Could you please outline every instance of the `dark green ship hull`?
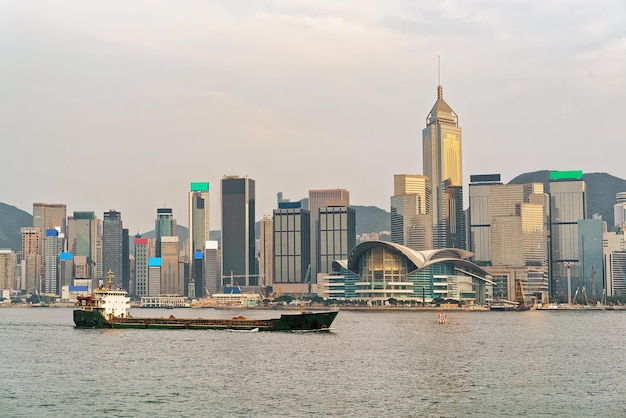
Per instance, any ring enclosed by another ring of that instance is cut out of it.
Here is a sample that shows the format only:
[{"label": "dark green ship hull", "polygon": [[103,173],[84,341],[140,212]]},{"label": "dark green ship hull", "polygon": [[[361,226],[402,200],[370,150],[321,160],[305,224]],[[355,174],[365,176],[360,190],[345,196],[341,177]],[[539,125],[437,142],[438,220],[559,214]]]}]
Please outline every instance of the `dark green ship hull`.
[{"label": "dark green ship hull", "polygon": [[115,318],[108,320],[98,310],[88,310],[76,309],[73,314],[75,326],[83,328],[108,328],[125,329],[132,328],[155,329],[205,329],[247,331],[328,331],[338,312],[334,311],[328,312],[307,312],[299,314],[284,314],[274,319],[251,319],[240,317],[229,319],[206,319],[200,318],[192,319],[176,318],[172,316],[168,318]]}]

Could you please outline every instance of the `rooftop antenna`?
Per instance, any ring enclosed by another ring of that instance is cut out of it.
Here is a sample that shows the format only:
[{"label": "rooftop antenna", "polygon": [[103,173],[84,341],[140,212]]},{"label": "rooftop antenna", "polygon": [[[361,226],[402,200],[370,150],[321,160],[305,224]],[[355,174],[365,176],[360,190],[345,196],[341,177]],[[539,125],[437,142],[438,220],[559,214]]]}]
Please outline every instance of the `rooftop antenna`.
[{"label": "rooftop antenna", "polygon": [[440,56],[438,56],[438,85],[441,85],[441,76],[440,72],[441,74],[440,67]]}]

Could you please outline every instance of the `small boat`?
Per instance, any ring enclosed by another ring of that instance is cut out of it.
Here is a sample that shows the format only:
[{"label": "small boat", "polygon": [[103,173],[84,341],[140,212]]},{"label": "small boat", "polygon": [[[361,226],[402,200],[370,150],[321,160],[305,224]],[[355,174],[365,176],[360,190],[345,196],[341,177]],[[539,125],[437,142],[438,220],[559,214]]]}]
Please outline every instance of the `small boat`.
[{"label": "small boat", "polygon": [[231,319],[223,318],[206,319],[202,318],[177,318],[171,315],[167,318],[135,318],[130,313],[130,299],[124,289],[111,289],[112,276],[110,272],[107,287],[101,286],[95,290],[92,295],[78,297],[78,308],[73,311],[73,318],[76,326],[82,328],[138,328],[161,329],[208,329],[255,332],[264,331],[286,331],[295,332],[306,331],[329,332],[332,323],[339,311],[313,312],[304,312],[297,314],[283,314],[278,318],[261,319],[247,318],[240,315]]},{"label": "small boat", "polygon": [[442,312],[439,314],[439,318],[438,323],[441,324],[445,324],[447,323],[446,314]]}]

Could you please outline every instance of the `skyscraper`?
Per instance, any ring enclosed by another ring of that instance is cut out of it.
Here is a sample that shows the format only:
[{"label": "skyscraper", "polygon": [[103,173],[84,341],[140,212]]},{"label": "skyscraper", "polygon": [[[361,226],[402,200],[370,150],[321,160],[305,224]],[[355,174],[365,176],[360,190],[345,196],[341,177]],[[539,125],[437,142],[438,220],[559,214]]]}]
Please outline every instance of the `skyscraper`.
[{"label": "skyscraper", "polygon": [[259,254],[259,272],[261,281],[260,285],[265,286],[272,286],[273,282],[273,275],[274,267],[273,269],[274,247],[274,226],[272,216],[268,215],[264,215],[260,222]]},{"label": "skyscraper", "polygon": [[162,294],[175,295],[183,295],[184,292],[179,273],[179,240],[177,236],[161,236],[161,273],[160,290]]},{"label": "skyscraper", "polygon": [[46,229],[58,229],[61,234],[66,234],[67,214],[67,208],[65,204],[53,203],[45,203],[37,202],[33,204],[33,227],[40,229],[42,236]]},{"label": "skyscraper", "polygon": [[148,260],[148,275],[147,296],[158,296],[162,294],[161,289],[161,271],[162,261],[160,257],[150,257]]},{"label": "skyscraper", "polygon": [[600,217],[589,219],[582,219],[578,221],[578,242],[580,265],[581,281],[579,285],[581,289],[585,289],[586,293],[590,299],[596,300],[600,299],[606,287],[603,269],[603,236],[607,231],[606,223]]},{"label": "skyscraper", "polygon": [[255,181],[247,177],[231,176],[224,176],[221,181],[222,241],[222,274],[229,285],[252,286],[258,286],[258,277],[256,271],[255,246]]},{"label": "skyscraper", "polygon": [[437,100],[426,119],[426,128],[422,130],[423,146],[423,167],[424,175],[428,177],[430,182],[430,205],[433,227],[433,249],[450,248],[465,248],[465,232],[463,206],[462,179],[462,136],[461,129],[458,124],[458,116],[444,100],[442,86],[438,84],[437,93]]},{"label": "skyscraper", "polygon": [[500,174],[486,174],[482,175],[474,175],[470,176],[469,192],[469,207],[468,211],[469,215],[468,224],[469,222],[468,248],[473,254],[472,261],[476,264],[482,266],[487,265],[491,265],[492,256],[491,251],[491,225],[490,194],[493,185],[501,185],[501,178]]},{"label": "skyscraper", "polygon": [[204,257],[204,279],[205,287],[203,291],[207,297],[219,292],[221,279],[221,253],[219,249],[217,241],[208,241],[205,246]]},{"label": "skyscraper", "polygon": [[59,279],[59,255],[61,251],[62,239],[59,235],[59,231],[55,229],[51,228],[45,230],[45,239],[44,237],[45,247],[44,261],[45,269],[45,276],[43,289],[46,294],[60,295]]},{"label": "skyscraper", "polygon": [[122,224],[121,213],[115,210],[110,210],[104,213],[103,220],[102,243],[102,262],[103,274],[108,277],[109,270],[113,275],[113,284],[115,288],[122,288],[124,266],[123,259],[123,228]]},{"label": "skyscraper", "polygon": [[162,237],[169,236],[176,236],[176,221],[173,217],[173,212],[171,208],[157,208],[157,218],[155,221],[155,232],[156,238],[155,253],[157,258],[161,256],[161,245]]},{"label": "skyscraper", "polygon": [[413,249],[419,251],[432,249],[432,222],[429,209],[429,184],[427,176],[408,174],[395,174],[394,179],[394,194],[391,198],[391,241]]},{"label": "skyscraper", "polygon": [[22,279],[22,289],[23,289],[30,293],[37,291],[41,291],[41,278],[40,273],[42,258],[40,254],[41,238],[39,229],[34,227],[21,227],[22,243],[22,271],[21,275]]},{"label": "skyscraper", "polygon": [[135,261],[134,265],[135,269],[134,280],[135,278],[134,289],[134,294],[141,296],[148,296],[148,270],[149,248],[149,240],[146,238],[142,238],[139,236],[134,237],[134,244],[135,254],[134,252]]},{"label": "skyscraper", "polygon": [[[551,171],[549,187],[550,201],[550,258],[551,296],[562,296],[569,301],[568,295],[574,295],[572,289],[581,283],[581,276],[578,241],[578,221],[587,218],[586,187],[582,171]],[[570,279],[568,281],[568,269]],[[572,284],[570,289],[568,282]]]},{"label": "skyscraper", "polygon": [[285,283],[305,283],[306,276],[310,263],[310,215],[308,210],[302,209],[300,202],[281,202],[273,212],[274,272],[273,283],[277,285]]},{"label": "skyscraper", "polygon": [[190,184],[189,201],[189,251],[191,271],[190,274],[191,280],[194,284],[195,297],[203,297],[205,284],[203,280],[204,274],[204,267],[203,258],[206,242],[210,240],[210,215],[209,182],[194,182]]},{"label": "skyscraper", "polygon": [[85,263],[85,269],[84,274],[76,274],[76,277],[98,279],[102,279],[97,265],[98,261],[97,252],[97,220],[93,211],[84,211],[79,212],[75,211],[72,217],[68,217],[68,251],[72,253],[74,257],[76,266],[79,262],[75,257],[84,257]]},{"label": "skyscraper", "polygon": [[16,289],[14,267],[16,263],[17,257],[16,253],[10,249],[4,248],[0,248],[0,289]]},{"label": "skyscraper", "polygon": [[348,260],[351,251],[356,245],[356,214],[354,209],[348,206],[328,204],[328,205],[319,209],[318,232],[318,253],[317,266],[318,274],[326,274],[332,272],[332,262],[336,260]]},{"label": "skyscraper", "polygon": [[318,224],[320,209],[327,206],[349,206],[349,191],[345,189],[322,189],[318,190],[309,190],[309,207],[311,223],[310,232],[311,230],[311,269],[310,271],[312,283],[316,283],[318,270],[317,263],[319,252],[317,231],[319,230]]},{"label": "skyscraper", "polygon": [[534,298],[536,302],[547,303],[548,291],[547,212],[546,206],[547,200],[541,183],[513,184],[500,184],[500,175],[496,174],[471,176],[469,191],[469,237],[470,249],[474,254],[472,261],[484,267],[491,274],[496,285],[494,289],[494,298],[514,299],[516,281],[520,281],[528,298]]}]

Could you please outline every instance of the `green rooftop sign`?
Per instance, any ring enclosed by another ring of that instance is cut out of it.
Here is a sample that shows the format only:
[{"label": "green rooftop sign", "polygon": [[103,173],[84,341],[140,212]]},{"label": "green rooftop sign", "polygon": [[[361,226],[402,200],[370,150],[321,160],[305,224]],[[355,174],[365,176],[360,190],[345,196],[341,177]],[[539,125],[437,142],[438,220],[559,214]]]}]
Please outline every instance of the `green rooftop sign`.
[{"label": "green rooftop sign", "polygon": [[190,191],[208,191],[209,189],[209,183],[207,182],[192,182],[190,187]]},{"label": "green rooftop sign", "polygon": [[575,170],[573,171],[550,171],[550,181],[557,180],[579,180],[583,179],[583,170]]}]

